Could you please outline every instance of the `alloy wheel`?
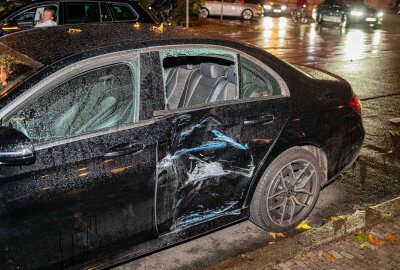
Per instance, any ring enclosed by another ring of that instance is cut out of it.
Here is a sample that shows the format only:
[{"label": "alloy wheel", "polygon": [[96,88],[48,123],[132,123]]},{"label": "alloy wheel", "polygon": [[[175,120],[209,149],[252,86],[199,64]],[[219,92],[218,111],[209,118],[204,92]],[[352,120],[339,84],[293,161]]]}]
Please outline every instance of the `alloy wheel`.
[{"label": "alloy wheel", "polygon": [[244,20],[248,20],[252,19],[253,15],[252,11],[247,9],[242,12],[242,17]]},{"label": "alloy wheel", "polygon": [[309,209],[313,207],[319,190],[319,181],[316,173],[316,169],[313,164],[305,160],[295,160],[288,163],[284,166],[281,169],[272,181],[272,183],[267,193],[266,204],[267,213],[272,222],[279,226],[291,226],[299,221]]},{"label": "alloy wheel", "polygon": [[203,18],[207,18],[209,15],[209,13],[207,9],[203,8],[200,10],[200,17]]}]

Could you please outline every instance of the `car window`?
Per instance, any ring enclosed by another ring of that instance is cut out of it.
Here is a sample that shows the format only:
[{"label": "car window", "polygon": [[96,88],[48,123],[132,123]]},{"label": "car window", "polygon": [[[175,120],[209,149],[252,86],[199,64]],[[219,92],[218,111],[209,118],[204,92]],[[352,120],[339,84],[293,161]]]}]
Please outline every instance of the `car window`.
[{"label": "car window", "polygon": [[116,4],[112,3],[111,5],[115,18],[116,21],[135,21],[138,19],[138,15],[128,6],[123,4]]},{"label": "car window", "polygon": [[77,3],[72,2],[70,3],[66,3],[67,15],[66,21],[69,24],[83,23],[100,22],[100,11],[99,4],[94,2],[95,3],[81,3],[77,2]]},{"label": "car window", "polygon": [[135,113],[135,90],[133,74],[135,74],[135,68],[124,64],[118,64],[92,70],[71,78],[60,84],[32,102],[19,111],[15,113],[5,121],[5,125],[13,127],[21,131],[29,137],[34,143],[38,144],[88,133],[127,123],[133,122],[136,118]]},{"label": "car window", "polygon": [[54,14],[53,21],[57,21],[57,6],[51,5],[47,5],[45,6],[41,6],[22,11],[23,12],[19,13],[11,18],[9,19],[11,20],[15,20],[18,24],[21,29],[28,29],[33,28],[36,24],[42,20],[43,13],[45,8],[46,8],[50,9],[54,11]]},{"label": "car window", "polygon": [[101,21],[112,21],[112,18],[111,13],[106,4],[102,3],[101,4]]},{"label": "car window", "polygon": [[247,98],[264,97],[282,94],[282,90],[276,78],[272,74],[253,62],[243,57],[241,59],[241,74],[243,90],[243,98]]},{"label": "car window", "polygon": [[43,65],[30,58],[13,50],[5,45],[0,43],[0,101],[14,90],[17,85],[18,85],[28,77],[42,67]]},{"label": "car window", "polygon": [[36,8],[33,9],[27,10],[15,16],[13,19],[17,22],[21,23],[22,22],[31,22],[33,25],[34,16],[35,18]]},{"label": "car window", "polygon": [[203,49],[189,49],[187,50],[170,50],[162,52],[161,56],[162,60],[165,83],[165,96],[167,109],[172,109],[186,107],[208,103],[235,99],[238,97],[237,76],[237,67],[235,64],[235,54],[221,50]]}]

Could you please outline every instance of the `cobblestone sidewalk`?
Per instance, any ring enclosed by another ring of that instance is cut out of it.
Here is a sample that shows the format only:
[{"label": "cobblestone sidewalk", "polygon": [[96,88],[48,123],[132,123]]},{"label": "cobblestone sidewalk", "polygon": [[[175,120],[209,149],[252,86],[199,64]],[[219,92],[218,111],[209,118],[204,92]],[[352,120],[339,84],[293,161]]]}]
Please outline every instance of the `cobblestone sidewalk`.
[{"label": "cobblestone sidewalk", "polygon": [[340,269],[350,270],[354,269],[359,270],[366,270],[370,269],[379,270],[395,270],[400,269],[400,215],[391,221],[385,221],[365,231],[365,235],[370,235],[374,237],[372,241],[366,241],[361,244],[355,241],[356,234],[348,236],[338,241],[321,246],[303,254],[296,259],[286,261],[279,264],[272,265],[267,265],[265,269],[277,270],[298,269],[329,269],[342,270]]}]

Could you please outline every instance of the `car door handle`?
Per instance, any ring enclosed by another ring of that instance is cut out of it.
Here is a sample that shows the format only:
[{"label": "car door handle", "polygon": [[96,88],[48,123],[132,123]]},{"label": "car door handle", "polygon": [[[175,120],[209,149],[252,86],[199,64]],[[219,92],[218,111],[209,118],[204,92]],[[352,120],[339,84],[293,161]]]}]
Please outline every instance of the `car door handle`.
[{"label": "car door handle", "polygon": [[271,114],[265,114],[267,115],[262,115],[260,118],[252,120],[246,120],[242,123],[245,125],[256,125],[260,124],[264,125],[268,125],[274,122],[274,116]]},{"label": "car door handle", "polygon": [[142,151],[144,149],[144,145],[142,144],[137,144],[126,143],[122,144],[115,146],[108,150],[108,152],[104,154],[104,158],[111,158],[113,157],[125,155],[132,154]]}]

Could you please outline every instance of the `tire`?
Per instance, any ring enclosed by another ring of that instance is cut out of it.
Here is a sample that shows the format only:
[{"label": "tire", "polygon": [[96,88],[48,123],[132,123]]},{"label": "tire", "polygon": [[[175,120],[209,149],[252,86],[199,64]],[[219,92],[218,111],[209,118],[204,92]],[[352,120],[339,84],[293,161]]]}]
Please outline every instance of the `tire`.
[{"label": "tire", "polygon": [[208,9],[204,8],[201,8],[200,13],[200,17],[204,19],[205,18],[209,17],[209,13]]},{"label": "tire", "polygon": [[[290,230],[295,227],[308,216],[314,207],[317,201],[321,187],[321,171],[318,162],[312,153],[299,147],[294,147],[285,151],[276,158],[268,167],[263,174],[256,188],[250,207],[250,220],[260,227],[268,231],[279,232]],[[289,180],[292,180],[291,184]]]},{"label": "tire", "polygon": [[249,9],[245,9],[244,11],[243,9],[242,15],[242,19],[245,20],[251,20],[253,17],[253,12]]}]

